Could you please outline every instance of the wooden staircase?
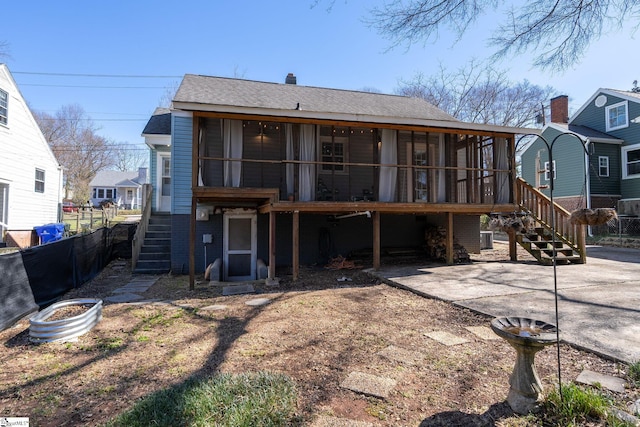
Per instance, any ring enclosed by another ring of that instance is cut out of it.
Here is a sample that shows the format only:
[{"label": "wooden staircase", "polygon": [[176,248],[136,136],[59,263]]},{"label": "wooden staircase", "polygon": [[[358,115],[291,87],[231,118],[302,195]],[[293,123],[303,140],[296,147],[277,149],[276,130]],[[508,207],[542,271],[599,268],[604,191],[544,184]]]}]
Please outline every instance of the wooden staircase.
[{"label": "wooden staircase", "polygon": [[516,233],[516,241],[543,265],[553,265],[554,247],[555,242],[555,248],[556,264],[583,263],[582,257],[574,248],[566,244],[560,240],[553,241],[552,234],[543,227],[536,227],[533,232],[525,233]]},{"label": "wooden staircase", "polygon": [[[533,256],[543,265],[553,265],[554,253],[555,252],[556,265],[562,264],[577,263],[581,264],[586,263],[586,250],[584,226],[573,224],[569,221],[570,213],[560,206],[555,204],[552,206],[551,201],[547,196],[518,177],[516,183],[516,192],[517,202],[523,212],[531,216],[540,225],[531,232],[514,233],[512,238]],[[556,231],[555,240],[553,236],[553,228],[554,222]]]}]

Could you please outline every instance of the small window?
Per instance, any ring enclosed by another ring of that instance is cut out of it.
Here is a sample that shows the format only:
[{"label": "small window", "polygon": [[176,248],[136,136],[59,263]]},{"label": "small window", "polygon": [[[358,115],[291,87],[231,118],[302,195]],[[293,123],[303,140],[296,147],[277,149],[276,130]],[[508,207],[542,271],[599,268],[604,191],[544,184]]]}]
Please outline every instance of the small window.
[{"label": "small window", "polygon": [[[338,172],[345,172],[346,168],[344,164],[347,161],[346,156],[348,138],[338,137],[332,138],[321,138],[321,160],[323,163],[321,167],[321,172],[329,172],[333,171]],[[333,163],[331,164],[325,164],[327,163]]]},{"label": "small window", "polygon": [[45,171],[40,169],[35,168],[35,192],[42,193],[44,193],[45,187]]},{"label": "small window", "polygon": [[2,90],[0,90],[0,124],[7,125],[8,121],[8,93]]},{"label": "small window", "polygon": [[628,116],[627,112],[628,108],[628,101],[624,101],[619,103],[611,105],[605,109],[606,118],[606,130],[609,131],[615,130],[628,127]]},{"label": "small window", "polygon": [[622,179],[632,178],[636,178],[640,177],[640,144],[635,144],[635,145],[627,147],[622,148],[623,174]]},{"label": "small window", "polygon": [[100,188],[101,189],[97,189],[97,198],[100,199],[104,199],[104,189]]},{"label": "small window", "polygon": [[608,177],[609,175],[609,157],[607,156],[599,156],[598,159],[598,166],[599,176],[602,177]]},{"label": "small window", "polygon": [[[549,162],[545,162],[544,165],[544,170],[545,172],[544,177],[545,181],[549,181],[550,179],[550,175]],[[556,162],[554,159],[553,164],[553,178],[555,181],[556,177]]]},{"label": "small window", "polygon": [[109,199],[113,199],[114,197],[114,190],[112,189],[106,189],[106,191],[105,198]]}]

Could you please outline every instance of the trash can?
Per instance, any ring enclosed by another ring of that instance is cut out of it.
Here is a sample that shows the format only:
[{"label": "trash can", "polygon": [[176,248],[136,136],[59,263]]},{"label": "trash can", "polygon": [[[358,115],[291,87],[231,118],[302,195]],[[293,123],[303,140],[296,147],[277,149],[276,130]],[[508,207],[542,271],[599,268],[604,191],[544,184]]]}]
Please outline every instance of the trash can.
[{"label": "trash can", "polygon": [[40,239],[40,243],[43,244],[56,241],[62,239],[64,231],[64,223],[54,223],[48,224],[42,226],[38,226],[34,227],[34,229],[38,235]]}]

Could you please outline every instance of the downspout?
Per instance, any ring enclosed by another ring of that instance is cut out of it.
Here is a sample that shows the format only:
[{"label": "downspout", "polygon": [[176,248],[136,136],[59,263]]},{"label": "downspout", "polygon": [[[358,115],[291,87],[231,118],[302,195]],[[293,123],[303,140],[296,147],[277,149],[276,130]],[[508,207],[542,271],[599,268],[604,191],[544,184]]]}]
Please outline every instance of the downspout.
[{"label": "downspout", "polygon": [[[590,182],[590,171],[589,164],[590,160],[589,156],[590,148],[589,150],[590,140],[587,138],[585,142],[585,151],[584,155],[585,163],[584,161],[585,167],[585,186],[586,208],[591,210],[591,203]],[[587,227],[588,237],[593,237],[593,233],[591,225]]]}]

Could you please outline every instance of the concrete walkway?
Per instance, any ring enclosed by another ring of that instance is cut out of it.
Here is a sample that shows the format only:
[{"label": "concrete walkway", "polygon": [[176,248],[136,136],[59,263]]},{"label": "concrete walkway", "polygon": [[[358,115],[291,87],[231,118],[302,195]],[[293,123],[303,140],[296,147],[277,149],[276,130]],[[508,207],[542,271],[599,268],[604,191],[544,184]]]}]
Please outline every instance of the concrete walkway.
[{"label": "concrete walkway", "polygon": [[[629,363],[640,361],[640,250],[623,248],[591,246],[587,249],[588,256],[587,264],[557,265],[557,277],[559,324],[563,341],[613,359]],[[553,267],[540,265],[533,262],[475,262],[471,264],[449,266],[430,264],[422,266],[399,266],[384,267],[374,274],[398,286],[422,295],[439,299],[492,316],[521,316],[533,318],[555,324],[554,281]]]}]

